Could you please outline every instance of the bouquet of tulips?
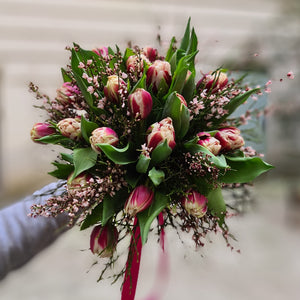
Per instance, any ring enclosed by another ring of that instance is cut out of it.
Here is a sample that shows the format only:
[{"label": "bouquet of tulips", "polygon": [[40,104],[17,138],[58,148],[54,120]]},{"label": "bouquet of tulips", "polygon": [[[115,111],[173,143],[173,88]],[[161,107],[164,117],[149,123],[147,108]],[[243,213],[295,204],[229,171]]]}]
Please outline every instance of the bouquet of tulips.
[{"label": "bouquet of tulips", "polygon": [[261,92],[259,88],[252,89],[242,84],[243,77],[236,80],[230,77],[227,70],[219,69],[199,76],[196,72],[197,36],[189,21],[179,47],[174,36],[165,56],[159,56],[157,49],[149,47],[142,48],[136,47],[128,48],[122,53],[119,48],[102,47],[86,51],[76,44],[71,49],[70,65],[61,70],[64,83],[57,91],[56,99],[52,99],[40,93],[35,85],[29,85],[43,103],[39,106],[49,114],[45,122],[35,124],[31,132],[31,139],[37,143],[58,145],[66,148],[53,163],[56,169],[48,174],[65,180],[66,191],[60,196],[50,197],[44,205],[33,205],[31,215],[55,216],[63,212],[69,215],[71,224],[78,223],[81,230],[94,226],[90,238],[90,249],[95,255],[108,258],[107,265],[112,266],[115,260],[118,243],[126,236],[130,237],[127,263],[120,274],[124,276],[123,290],[124,298],[133,300],[142,246],[147,242],[148,232],[157,232],[162,243],[164,238],[164,228],[168,226],[191,233],[196,246],[202,246],[206,234],[212,231],[221,232],[227,240],[228,228],[226,224],[227,206],[222,195],[222,188],[234,188],[253,181],[256,177],[273,167],[261,159],[257,153],[246,146],[240,130],[241,118],[231,115],[239,106]]}]

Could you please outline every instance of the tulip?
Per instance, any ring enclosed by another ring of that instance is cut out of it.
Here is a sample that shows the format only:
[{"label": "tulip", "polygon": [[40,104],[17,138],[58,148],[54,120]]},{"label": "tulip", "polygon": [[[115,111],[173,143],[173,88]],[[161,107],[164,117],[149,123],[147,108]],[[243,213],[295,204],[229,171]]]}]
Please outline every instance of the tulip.
[{"label": "tulip", "polygon": [[220,129],[215,135],[215,138],[219,140],[221,145],[221,150],[228,151],[238,149],[242,147],[245,143],[243,138],[240,134],[240,130],[234,127],[227,127],[229,128],[224,128]]},{"label": "tulip", "polygon": [[223,89],[227,84],[228,83],[228,79],[226,73],[225,73],[218,71],[212,74],[210,73],[203,76],[197,84],[197,90],[201,88],[201,90],[205,90],[204,89],[212,93],[214,93],[218,91]]},{"label": "tulip", "polygon": [[57,125],[62,135],[71,139],[75,141],[78,141],[81,137],[81,126],[80,119],[78,118],[67,118],[62,120],[57,124]]},{"label": "tulip", "polygon": [[219,141],[219,140],[214,137],[212,137],[209,133],[203,132],[201,132],[196,135],[200,138],[199,139],[198,144],[208,149],[212,154],[217,155],[218,155],[221,149],[221,145]]},{"label": "tulip", "polygon": [[161,92],[166,92],[169,87],[171,83],[172,78],[171,75],[171,67],[169,63],[165,61],[157,60],[148,68],[148,70],[146,76],[146,83],[148,87],[152,84],[152,89],[154,93],[158,93],[161,89],[163,91]]},{"label": "tulip", "polygon": [[104,88],[104,93],[107,99],[112,102],[116,104],[119,103],[120,93],[122,89],[127,90],[127,86],[124,80],[119,77],[116,75],[112,75],[108,77],[108,78],[106,86]]},{"label": "tulip", "polygon": [[55,133],[56,132],[55,128],[51,125],[47,123],[35,123],[30,133],[31,137],[31,138],[34,142],[41,143],[43,142],[40,142],[37,140],[43,137],[48,136]]},{"label": "tulip", "polygon": [[150,47],[146,47],[144,48],[143,49],[143,54],[148,58],[150,62],[154,62],[156,59],[158,55],[158,53],[157,49]]},{"label": "tulip", "polygon": [[128,99],[129,109],[132,116],[140,116],[141,119],[146,119],[150,113],[152,109],[152,106],[153,102],[150,93],[145,90],[141,88],[137,88],[133,93],[129,95]]},{"label": "tulip", "polygon": [[117,145],[119,141],[118,137],[115,131],[110,128],[106,127],[100,127],[93,130],[89,140],[91,144],[92,149],[96,152],[100,154],[101,152],[101,150],[99,146],[96,145],[98,144],[103,144],[101,143],[109,144],[113,146]]},{"label": "tulip", "polygon": [[149,66],[150,62],[145,55],[141,54],[140,57],[137,55],[135,55],[129,56],[126,62],[126,67],[128,72],[134,72],[143,73],[144,67],[144,62],[146,62]]},{"label": "tulip", "polygon": [[206,214],[207,210],[207,202],[208,202],[207,198],[196,191],[194,190],[189,190],[186,196],[182,197],[181,202],[183,206],[189,214],[199,218],[203,217]]},{"label": "tulip", "polygon": [[153,201],[154,197],[154,192],[149,188],[143,185],[140,185],[133,190],[129,196],[125,204],[124,209],[125,213],[128,214],[133,217],[134,216],[138,213],[146,209],[150,206]]},{"label": "tulip", "polygon": [[63,104],[65,103],[69,103],[74,101],[75,96],[79,94],[80,92],[79,88],[75,85],[71,85],[73,84],[69,82],[64,82],[66,83],[63,83],[62,87],[56,90],[57,94],[56,98],[59,102]]},{"label": "tulip", "polygon": [[147,147],[152,149],[153,150],[160,144],[167,140],[168,147],[169,146],[173,150],[176,144],[175,141],[175,133],[171,118],[167,117],[159,122],[152,124],[149,128],[147,132],[148,133],[147,138]]},{"label": "tulip", "polygon": [[83,172],[76,177],[72,180],[71,179],[73,175],[73,171],[68,177],[67,184],[67,188],[69,195],[74,196],[75,196],[77,192],[79,192],[83,189],[88,187],[89,185],[89,183],[92,178],[93,177],[89,174],[85,172]]},{"label": "tulip", "polygon": [[98,55],[99,56],[104,58],[108,56],[109,52],[108,54],[108,48],[106,47],[99,47],[101,48],[96,48],[92,50],[92,51]]},{"label": "tulip", "polygon": [[116,248],[118,241],[118,232],[116,227],[112,225],[100,226],[102,225],[98,225],[94,227],[90,236],[90,248],[93,254],[97,254],[101,257],[111,257]]}]

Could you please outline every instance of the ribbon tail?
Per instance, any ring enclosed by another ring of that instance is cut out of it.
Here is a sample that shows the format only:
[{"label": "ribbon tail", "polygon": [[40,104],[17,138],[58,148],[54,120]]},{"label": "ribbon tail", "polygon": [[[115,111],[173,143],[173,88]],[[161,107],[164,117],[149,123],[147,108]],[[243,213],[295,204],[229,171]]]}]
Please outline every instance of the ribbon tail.
[{"label": "ribbon tail", "polygon": [[138,278],[141,258],[142,248],[142,244],[140,231],[140,227],[138,224],[138,220],[136,216],[134,223],[133,234],[131,239],[126,267],[125,275],[122,289],[122,293],[121,300],[134,300],[135,296]]}]

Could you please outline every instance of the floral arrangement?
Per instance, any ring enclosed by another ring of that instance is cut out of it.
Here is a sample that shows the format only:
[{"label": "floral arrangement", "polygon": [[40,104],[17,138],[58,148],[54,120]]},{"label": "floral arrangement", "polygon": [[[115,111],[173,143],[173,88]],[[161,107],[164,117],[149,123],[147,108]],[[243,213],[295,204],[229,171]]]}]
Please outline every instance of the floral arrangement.
[{"label": "floral arrangement", "polygon": [[71,49],[70,65],[61,70],[64,83],[57,91],[56,99],[52,99],[40,93],[35,85],[30,84],[30,88],[43,103],[39,106],[49,114],[45,122],[35,124],[31,132],[31,139],[37,143],[59,145],[69,150],[59,154],[57,160],[52,163],[56,169],[48,174],[65,181],[66,189],[62,196],[50,197],[44,205],[33,205],[31,215],[53,216],[65,212],[70,216],[70,225],[79,224],[81,230],[94,226],[90,238],[90,250],[100,257],[107,257],[107,262],[99,280],[110,266],[117,260],[117,244],[126,237],[130,237],[127,263],[115,279],[124,275],[122,299],[134,299],[142,247],[147,241],[149,232],[157,232],[163,248],[165,230],[167,226],[183,232],[191,232],[196,246],[203,246],[207,232],[221,232],[228,243],[228,227],[225,221],[229,211],[222,195],[222,189],[228,188],[233,189],[253,181],[259,175],[273,167],[263,161],[255,151],[246,146],[240,130],[241,118],[231,116],[237,108],[261,93],[259,88],[250,88],[242,84],[244,77],[235,80],[229,77],[229,72],[221,68],[200,76],[196,74],[195,59],[198,52],[195,30],[191,29],[189,20],[179,47],[174,36],[165,57],[159,55],[157,49],[149,47],[141,48],[127,48],[123,54],[117,46],[115,50],[104,47],[86,51],[76,44]]}]

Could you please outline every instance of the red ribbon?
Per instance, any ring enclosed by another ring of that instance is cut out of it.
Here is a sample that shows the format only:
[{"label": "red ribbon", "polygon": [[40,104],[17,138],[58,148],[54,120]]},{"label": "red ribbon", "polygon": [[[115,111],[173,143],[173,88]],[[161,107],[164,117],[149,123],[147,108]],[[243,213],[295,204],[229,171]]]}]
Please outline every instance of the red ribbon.
[{"label": "red ribbon", "polygon": [[133,234],[131,239],[126,267],[125,275],[123,284],[121,300],[134,300],[135,296],[140,264],[141,258],[142,248],[142,244],[140,231],[140,227],[138,224],[138,220],[136,216],[134,223]]}]

